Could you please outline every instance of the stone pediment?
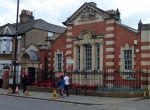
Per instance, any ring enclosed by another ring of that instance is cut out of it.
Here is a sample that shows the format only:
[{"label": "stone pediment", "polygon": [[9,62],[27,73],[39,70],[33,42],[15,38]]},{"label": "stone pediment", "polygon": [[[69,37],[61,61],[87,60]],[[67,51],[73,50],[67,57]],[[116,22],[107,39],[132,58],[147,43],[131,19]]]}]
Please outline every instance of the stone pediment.
[{"label": "stone pediment", "polygon": [[87,22],[102,21],[106,18],[109,18],[109,14],[102,10],[96,7],[96,5],[91,4],[91,1],[90,3],[86,3],[81,6],[73,15],[64,22],[65,25],[75,25],[82,24]]}]

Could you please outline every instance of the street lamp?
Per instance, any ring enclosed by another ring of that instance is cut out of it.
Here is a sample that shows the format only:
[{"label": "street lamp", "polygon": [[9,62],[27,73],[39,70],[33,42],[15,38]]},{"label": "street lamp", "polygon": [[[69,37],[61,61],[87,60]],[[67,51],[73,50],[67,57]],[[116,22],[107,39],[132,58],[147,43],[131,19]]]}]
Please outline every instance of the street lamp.
[{"label": "street lamp", "polygon": [[46,56],[45,59],[45,72],[44,79],[46,82],[48,75],[48,69],[47,65],[48,61]]},{"label": "street lamp", "polygon": [[13,50],[14,48],[13,55],[13,65],[14,69],[13,67],[13,74],[14,72],[13,77],[13,93],[15,93],[16,85],[16,73],[17,59],[17,46],[18,42],[17,38],[18,34],[18,22],[19,8],[19,0],[17,0],[17,9],[16,22],[16,31],[14,37],[13,38],[14,46]]}]

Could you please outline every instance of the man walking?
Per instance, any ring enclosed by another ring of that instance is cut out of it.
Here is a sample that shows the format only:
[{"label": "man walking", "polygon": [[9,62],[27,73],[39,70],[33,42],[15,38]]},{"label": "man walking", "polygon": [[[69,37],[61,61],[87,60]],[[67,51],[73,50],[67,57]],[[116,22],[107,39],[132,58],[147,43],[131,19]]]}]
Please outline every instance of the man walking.
[{"label": "man walking", "polygon": [[67,96],[69,96],[69,78],[68,73],[67,73],[64,78],[65,85],[64,88]]}]

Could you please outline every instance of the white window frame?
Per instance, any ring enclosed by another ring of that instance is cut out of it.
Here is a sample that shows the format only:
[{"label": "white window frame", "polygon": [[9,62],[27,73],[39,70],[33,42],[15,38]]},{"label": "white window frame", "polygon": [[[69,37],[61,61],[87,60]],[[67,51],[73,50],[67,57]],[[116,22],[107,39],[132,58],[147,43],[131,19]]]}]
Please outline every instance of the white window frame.
[{"label": "white window frame", "polygon": [[[63,51],[60,51],[59,49],[55,52],[54,63],[54,69],[55,71],[63,71],[65,69],[63,68],[64,66],[63,60],[64,61]],[[61,55],[61,61],[59,63],[58,60],[58,55]],[[61,67],[60,70],[59,70],[58,65],[59,64],[61,63]]]},{"label": "white window frame", "polygon": [[[12,52],[12,38],[10,37],[1,37],[0,40],[1,44],[0,42],[1,49],[0,47],[0,53],[3,54],[11,54]],[[9,44],[8,45],[6,44],[9,39]],[[10,50],[6,51],[6,47]],[[9,47],[7,47],[7,46],[8,46]]]},{"label": "white window frame", "polygon": [[132,70],[132,62],[133,64],[132,59],[132,49],[127,49],[129,50],[124,50],[124,66],[125,70]]},{"label": "white window frame", "polygon": [[125,44],[125,46],[121,47],[121,53],[119,57],[120,57],[120,62],[119,63],[121,72],[122,71],[129,71],[131,70],[126,70],[125,67],[124,54],[124,50],[132,50],[132,68],[131,68],[133,71],[135,63],[134,59],[135,57],[134,50],[134,46],[129,46],[129,44]]},{"label": "white window frame", "polygon": [[54,33],[52,32],[48,32],[48,39],[53,39],[54,37]]},{"label": "white window frame", "polygon": [[88,44],[85,44],[84,49],[84,69],[88,71],[88,70],[92,70],[92,45]]}]

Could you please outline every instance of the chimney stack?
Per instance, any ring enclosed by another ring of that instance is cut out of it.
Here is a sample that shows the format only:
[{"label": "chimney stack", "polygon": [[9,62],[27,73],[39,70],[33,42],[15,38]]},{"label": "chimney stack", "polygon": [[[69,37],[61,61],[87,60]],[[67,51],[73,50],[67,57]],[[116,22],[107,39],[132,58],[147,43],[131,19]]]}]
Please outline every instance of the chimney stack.
[{"label": "chimney stack", "polygon": [[34,20],[33,12],[26,10],[22,10],[20,16],[20,23],[25,23],[29,21]]}]

